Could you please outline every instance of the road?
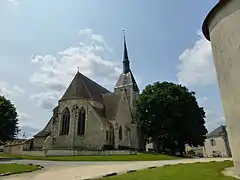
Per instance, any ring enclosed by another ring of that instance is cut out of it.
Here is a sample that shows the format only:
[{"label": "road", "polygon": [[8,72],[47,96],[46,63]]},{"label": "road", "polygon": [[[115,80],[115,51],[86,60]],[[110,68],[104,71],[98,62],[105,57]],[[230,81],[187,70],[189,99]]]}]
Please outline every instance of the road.
[{"label": "road", "polygon": [[156,167],[161,167],[165,165],[170,165],[182,163],[189,163],[202,162],[217,161],[232,160],[229,158],[218,158],[206,159],[180,159],[176,160],[154,161],[149,161],[127,162],[72,162],[67,162],[45,161],[21,160],[17,160],[6,162],[4,163],[10,163],[14,162],[21,163],[36,163],[47,167],[42,170],[37,171],[30,173],[8,176],[0,178],[0,180],[46,180],[50,179],[63,180],[80,180],[99,177],[111,173],[124,173],[130,170],[138,170],[145,169],[151,167],[158,166]]}]

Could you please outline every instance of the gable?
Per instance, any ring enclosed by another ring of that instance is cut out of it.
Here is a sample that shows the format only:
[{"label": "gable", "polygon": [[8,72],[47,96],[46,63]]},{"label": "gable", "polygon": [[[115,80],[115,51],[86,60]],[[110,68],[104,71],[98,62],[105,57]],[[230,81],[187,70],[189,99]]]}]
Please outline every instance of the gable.
[{"label": "gable", "polygon": [[103,99],[102,95],[111,92],[100,85],[90,79],[79,72],[78,71],[71,83],[62,97],[61,100],[79,99],[83,99],[92,100],[101,103],[103,103]]}]

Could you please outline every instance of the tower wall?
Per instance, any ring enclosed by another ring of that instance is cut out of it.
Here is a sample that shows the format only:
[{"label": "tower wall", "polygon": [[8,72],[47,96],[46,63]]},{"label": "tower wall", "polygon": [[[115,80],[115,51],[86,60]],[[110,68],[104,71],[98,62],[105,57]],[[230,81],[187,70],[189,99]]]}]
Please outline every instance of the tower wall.
[{"label": "tower wall", "polygon": [[230,1],[222,1],[217,4],[209,14],[204,23],[203,27],[203,31],[206,37],[211,40],[212,49],[219,87],[224,110],[225,116],[227,123],[227,128],[229,140],[236,172],[240,176],[240,150],[239,152],[240,144],[240,83],[239,79],[240,71],[240,8],[240,0],[232,0]]},{"label": "tower wall", "polygon": [[127,95],[128,101],[132,112],[135,117],[136,111],[136,101],[138,100],[139,96],[139,92],[137,92],[133,90],[133,86],[132,85],[128,85],[128,86],[119,87],[114,89],[115,92],[120,92],[125,91]]}]

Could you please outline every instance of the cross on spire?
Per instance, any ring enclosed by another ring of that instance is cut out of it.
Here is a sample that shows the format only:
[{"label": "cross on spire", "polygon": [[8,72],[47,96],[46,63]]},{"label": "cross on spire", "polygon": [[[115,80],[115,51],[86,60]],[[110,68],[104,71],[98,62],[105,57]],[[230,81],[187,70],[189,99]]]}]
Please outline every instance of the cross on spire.
[{"label": "cross on spire", "polygon": [[126,31],[126,29],[122,29],[124,35],[124,39],[125,39]]}]

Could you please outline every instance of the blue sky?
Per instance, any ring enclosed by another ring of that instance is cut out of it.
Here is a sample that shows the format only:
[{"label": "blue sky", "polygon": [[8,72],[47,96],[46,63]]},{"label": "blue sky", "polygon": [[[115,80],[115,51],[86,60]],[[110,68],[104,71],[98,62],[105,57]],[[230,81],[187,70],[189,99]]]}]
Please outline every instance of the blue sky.
[{"label": "blue sky", "polygon": [[207,128],[211,130],[221,124],[225,123],[212,57],[210,43],[204,39],[201,33],[201,25],[208,11],[216,4],[217,0],[199,1],[183,0],[179,1],[173,0],[154,0],[150,1],[128,0],[115,1],[109,0],[50,0],[0,0],[0,80],[0,92],[14,102],[19,114],[20,124],[28,136],[42,128],[49,119],[53,108],[71,80],[79,67],[81,72],[108,88],[112,89],[121,70],[121,65],[123,49],[123,37],[122,28],[127,29],[127,41],[131,66],[141,89],[155,81],[171,81],[183,84],[197,93],[199,104],[204,106],[207,116]]}]

